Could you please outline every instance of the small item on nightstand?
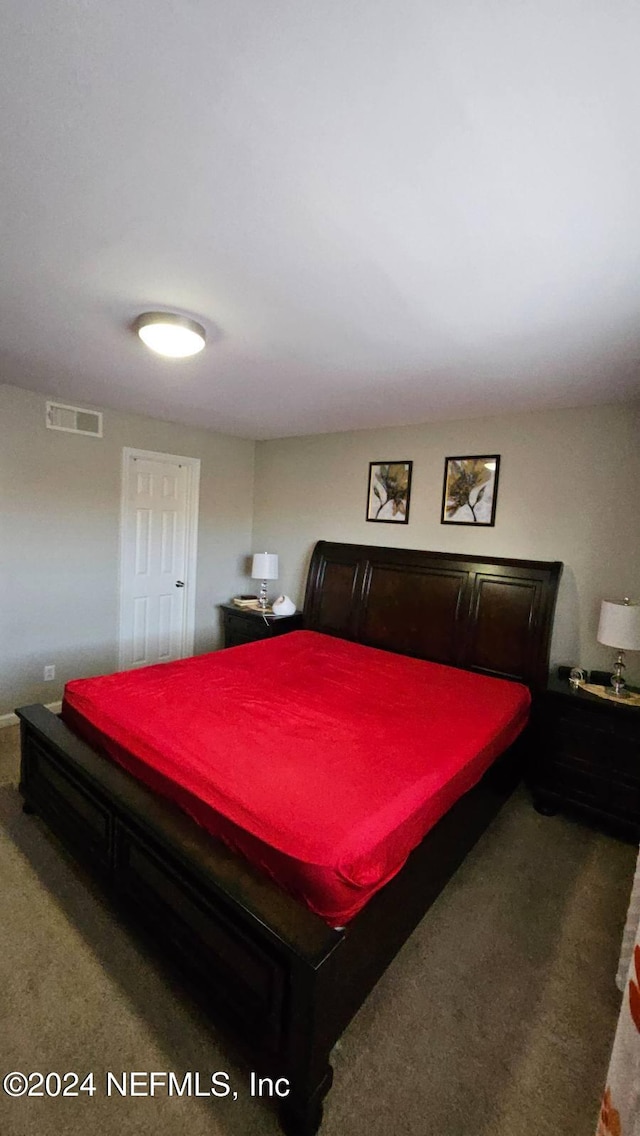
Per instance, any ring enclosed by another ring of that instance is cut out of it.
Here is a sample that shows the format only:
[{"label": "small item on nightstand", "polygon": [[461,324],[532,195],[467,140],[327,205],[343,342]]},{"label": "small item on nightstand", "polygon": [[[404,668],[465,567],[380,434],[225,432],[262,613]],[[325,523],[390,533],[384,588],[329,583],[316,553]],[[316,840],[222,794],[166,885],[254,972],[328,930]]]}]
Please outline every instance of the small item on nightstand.
[{"label": "small item on nightstand", "polygon": [[586,672],[582,669],[578,667],[575,667],[571,669],[568,677],[570,686],[574,689],[578,689],[580,685],[586,681]]},{"label": "small item on nightstand", "polygon": [[282,595],[272,602],[272,609],[275,615],[283,616],[287,615],[291,615],[295,613],[296,607],[293,601],[287,595]]}]

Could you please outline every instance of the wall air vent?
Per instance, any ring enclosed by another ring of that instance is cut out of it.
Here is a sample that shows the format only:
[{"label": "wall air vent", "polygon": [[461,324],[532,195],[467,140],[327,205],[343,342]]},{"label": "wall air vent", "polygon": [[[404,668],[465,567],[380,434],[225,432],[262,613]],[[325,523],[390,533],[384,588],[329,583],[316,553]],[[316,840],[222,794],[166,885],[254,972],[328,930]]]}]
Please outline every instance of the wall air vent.
[{"label": "wall air vent", "polygon": [[64,404],[47,401],[46,406],[46,426],[51,429],[79,434],[101,437],[103,433],[102,418],[102,413]]}]

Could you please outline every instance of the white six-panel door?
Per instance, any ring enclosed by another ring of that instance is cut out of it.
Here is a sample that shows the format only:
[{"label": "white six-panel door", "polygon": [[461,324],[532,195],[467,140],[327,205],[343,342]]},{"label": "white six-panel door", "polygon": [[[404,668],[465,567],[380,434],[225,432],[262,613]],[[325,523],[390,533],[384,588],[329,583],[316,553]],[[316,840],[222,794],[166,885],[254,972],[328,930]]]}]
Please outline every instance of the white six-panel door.
[{"label": "white six-panel door", "polygon": [[197,530],[197,487],[199,468],[197,460],[125,449],[123,460],[123,486],[121,532],[121,578],[120,667],[126,669],[172,660],[193,652],[195,572],[195,542]]}]

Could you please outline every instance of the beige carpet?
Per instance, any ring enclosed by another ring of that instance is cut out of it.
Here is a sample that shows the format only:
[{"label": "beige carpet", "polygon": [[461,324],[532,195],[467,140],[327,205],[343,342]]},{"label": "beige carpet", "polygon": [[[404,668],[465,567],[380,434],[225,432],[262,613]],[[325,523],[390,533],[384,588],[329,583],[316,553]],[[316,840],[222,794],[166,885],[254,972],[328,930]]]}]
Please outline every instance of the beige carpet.
[{"label": "beige carpet", "polygon": [[[324,1136],[592,1136],[618,1010],[614,976],[636,850],[567,819],[538,817],[522,791],[511,800],[398,956],[333,1052],[335,1080],[325,1108]],[[0,1071],[96,1073],[95,1097],[11,1100],[0,1091],[1,1136],[248,1136],[275,1136],[279,1129],[268,1108],[248,1096],[248,1074],[163,968],[147,958],[140,943],[128,934],[36,818],[23,816],[15,788],[0,788]],[[105,1097],[105,1071],[172,1071],[179,1073],[228,1071],[239,1100]],[[16,781],[15,730],[0,731],[0,781]]]},{"label": "beige carpet", "polygon": [[7,728],[0,728],[0,785],[11,784],[17,784],[19,776],[19,725]]}]

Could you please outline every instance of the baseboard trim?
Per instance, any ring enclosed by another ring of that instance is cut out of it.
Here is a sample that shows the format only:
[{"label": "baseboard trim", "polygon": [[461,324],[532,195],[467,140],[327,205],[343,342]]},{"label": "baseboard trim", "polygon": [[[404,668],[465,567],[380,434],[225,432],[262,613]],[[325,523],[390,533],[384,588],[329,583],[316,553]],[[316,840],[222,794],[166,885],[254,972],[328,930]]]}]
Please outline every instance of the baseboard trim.
[{"label": "baseboard trim", "polygon": [[[9,714],[0,715],[0,729],[10,727],[18,724],[19,720],[15,713],[7,713]],[[53,703],[46,704],[46,708],[56,714],[60,712],[62,705],[62,701],[52,702]]]}]

